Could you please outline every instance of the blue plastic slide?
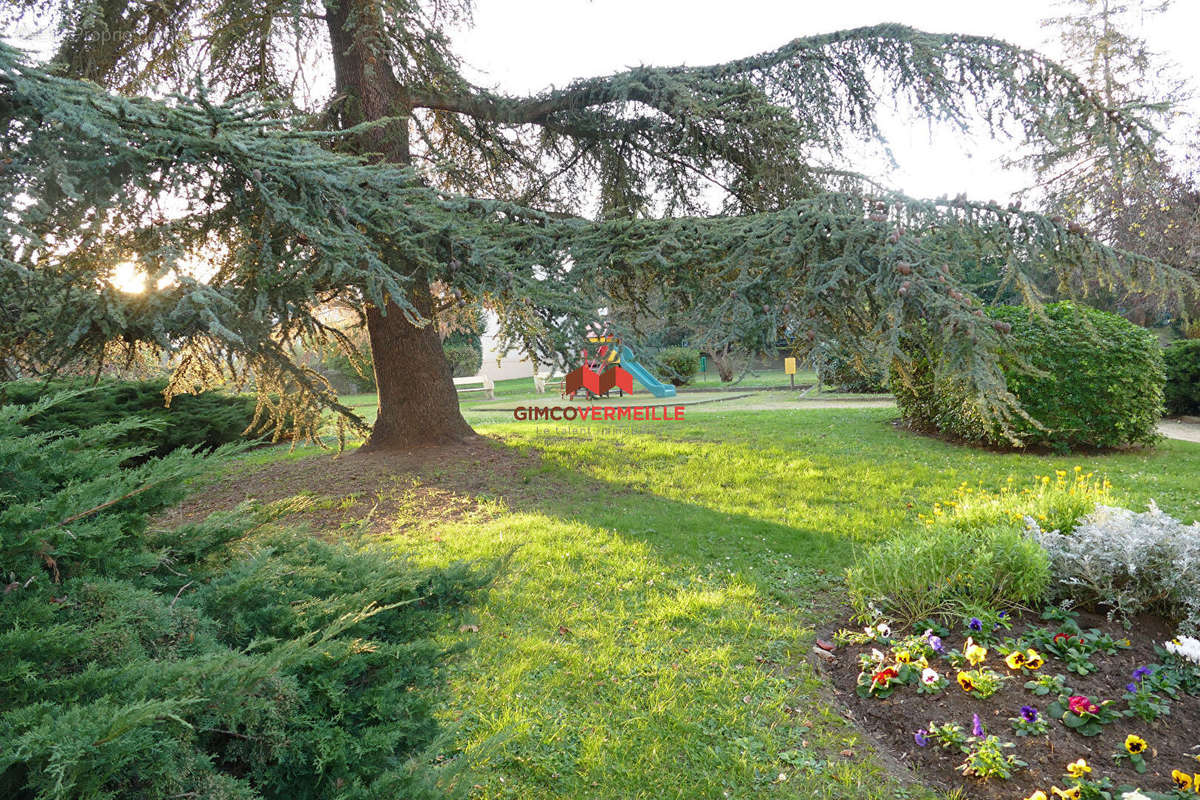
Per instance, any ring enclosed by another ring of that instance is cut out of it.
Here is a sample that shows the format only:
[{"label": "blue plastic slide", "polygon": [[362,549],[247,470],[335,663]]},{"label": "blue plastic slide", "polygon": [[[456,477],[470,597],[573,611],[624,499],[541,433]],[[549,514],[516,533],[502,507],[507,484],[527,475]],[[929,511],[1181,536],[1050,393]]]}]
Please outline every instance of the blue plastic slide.
[{"label": "blue plastic slide", "polygon": [[620,366],[628,372],[640,383],[656,397],[672,397],[676,395],[676,390],[674,386],[660,382],[635,360],[634,353],[626,346],[622,345]]}]

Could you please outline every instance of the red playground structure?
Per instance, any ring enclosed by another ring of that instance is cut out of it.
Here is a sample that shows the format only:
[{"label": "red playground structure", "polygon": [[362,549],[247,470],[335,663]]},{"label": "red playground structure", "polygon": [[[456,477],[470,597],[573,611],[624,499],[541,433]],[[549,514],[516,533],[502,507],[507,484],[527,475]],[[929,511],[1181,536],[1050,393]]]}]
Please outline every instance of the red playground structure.
[{"label": "red playground structure", "polygon": [[567,374],[562,381],[562,397],[573,398],[581,390],[586,390],[588,398],[603,397],[615,388],[623,393],[632,392],[633,376],[620,366],[620,351],[617,346],[618,340],[611,335],[603,334],[589,337],[589,341],[601,344],[594,359],[589,358],[588,350],[583,350],[583,365]]}]

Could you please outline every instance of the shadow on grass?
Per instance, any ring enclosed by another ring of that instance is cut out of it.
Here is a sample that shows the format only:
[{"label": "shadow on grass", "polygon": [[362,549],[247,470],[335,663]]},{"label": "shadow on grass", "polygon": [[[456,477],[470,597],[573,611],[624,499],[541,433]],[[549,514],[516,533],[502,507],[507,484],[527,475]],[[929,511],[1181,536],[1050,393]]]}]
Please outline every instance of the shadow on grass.
[{"label": "shadow on grass", "polygon": [[[488,426],[491,436],[459,448],[400,453],[359,453],[284,461],[242,471],[194,496],[174,513],[181,518],[233,506],[250,497],[278,504],[281,524],[309,524],[324,535],[357,534],[428,563],[515,556],[466,624],[474,649],[452,667],[444,718],[455,726],[459,751],[478,772],[475,797],[874,797],[902,796],[840,716],[824,682],[805,663],[815,619],[836,599],[839,575],[857,547],[918,523],[915,515],[950,495],[961,481],[998,486],[1011,474],[1022,480],[1074,465],[1078,460],[973,452],[892,429],[889,409],[698,415],[682,424],[622,429],[549,428],[511,423]],[[1167,511],[1196,501],[1200,446],[1172,444],[1154,453],[1088,458],[1085,467],[1108,474],[1132,502],[1157,497]]]}]

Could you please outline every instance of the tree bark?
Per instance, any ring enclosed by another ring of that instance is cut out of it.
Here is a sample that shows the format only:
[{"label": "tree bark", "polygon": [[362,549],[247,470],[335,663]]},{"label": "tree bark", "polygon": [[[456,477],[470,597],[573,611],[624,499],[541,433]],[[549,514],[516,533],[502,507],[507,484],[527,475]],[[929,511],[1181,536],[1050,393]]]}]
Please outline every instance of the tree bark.
[{"label": "tree bark", "polygon": [[[398,306],[389,303],[386,315],[374,305],[367,307],[366,314],[378,393],[378,415],[365,449],[388,449],[460,442],[474,433],[461,415],[449,364],[445,358],[440,338],[433,323],[418,328],[407,320]],[[410,299],[424,318],[431,316],[431,297],[427,283],[422,276],[414,285]]]},{"label": "tree bark", "polygon": [[[428,325],[414,326],[394,302],[388,301],[386,310],[370,304],[365,309],[378,393],[378,416],[364,450],[393,449],[460,442],[474,433],[461,414],[451,371],[433,320],[432,299],[427,276],[410,265],[397,264],[397,271],[413,275],[408,300]],[[359,153],[393,163],[409,165],[411,159],[406,118],[412,108],[385,55],[390,51],[384,44],[384,25],[377,3],[372,0],[339,0],[328,8],[326,19],[332,47],[336,85],[343,123],[347,125],[399,116],[398,122],[376,127],[358,136],[354,146]]]}]

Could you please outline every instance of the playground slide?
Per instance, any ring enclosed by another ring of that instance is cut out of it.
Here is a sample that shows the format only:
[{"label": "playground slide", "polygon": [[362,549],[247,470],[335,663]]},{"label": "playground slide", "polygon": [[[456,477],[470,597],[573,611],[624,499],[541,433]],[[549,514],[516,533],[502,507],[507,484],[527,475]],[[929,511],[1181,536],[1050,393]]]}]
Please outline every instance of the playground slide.
[{"label": "playground slide", "polygon": [[660,382],[635,360],[634,353],[626,346],[622,345],[620,366],[629,373],[648,390],[657,397],[672,397],[677,394],[674,386]]}]

